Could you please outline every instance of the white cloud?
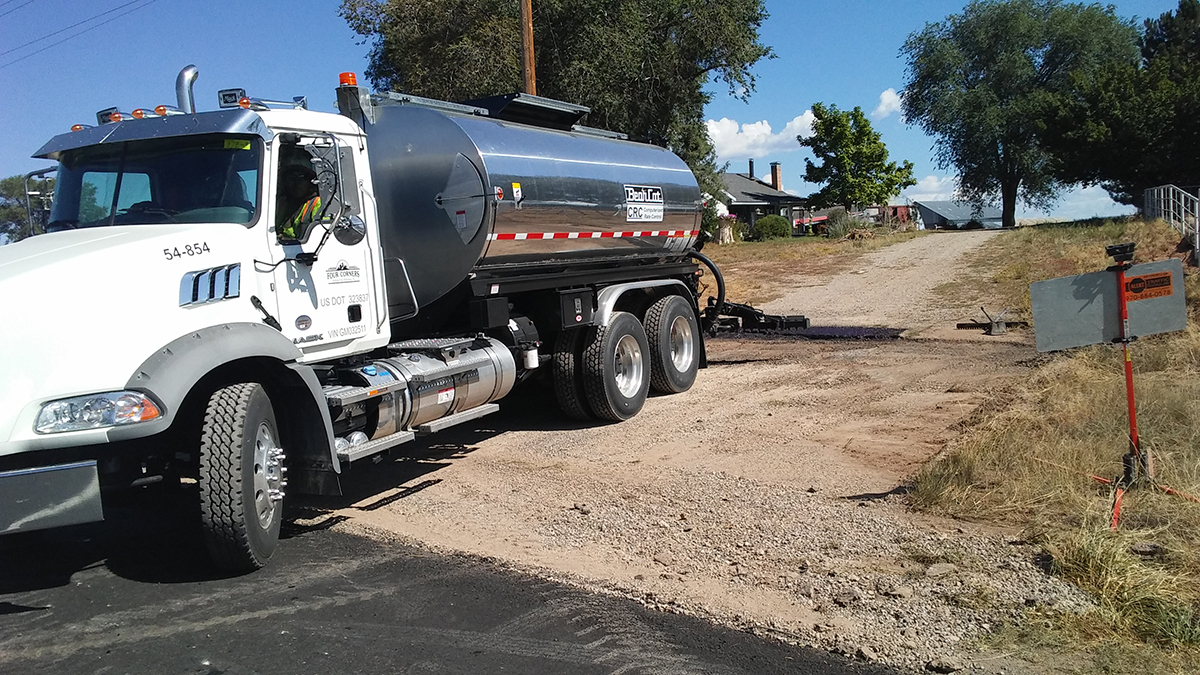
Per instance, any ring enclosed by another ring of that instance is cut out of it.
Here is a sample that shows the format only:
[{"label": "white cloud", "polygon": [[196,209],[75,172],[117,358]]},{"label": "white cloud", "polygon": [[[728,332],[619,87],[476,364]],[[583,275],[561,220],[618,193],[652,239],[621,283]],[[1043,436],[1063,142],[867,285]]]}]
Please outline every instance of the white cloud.
[{"label": "white cloud", "polygon": [[881,92],[879,99],[879,104],[871,114],[872,118],[876,120],[881,120],[901,110],[902,98],[893,87]]},{"label": "white cloud", "polygon": [[809,110],[803,114],[794,118],[786,124],[782,131],[774,133],[770,124],[765,120],[739,125],[737,121],[726,118],[719,120],[708,120],[706,124],[718,158],[722,161],[728,161],[801,150],[796,136],[812,136],[813,112]]},{"label": "white cloud", "polygon": [[916,185],[906,189],[902,192],[902,196],[912,201],[943,201],[954,200],[958,191],[958,179],[953,176],[943,176],[929,175],[917,181]]}]

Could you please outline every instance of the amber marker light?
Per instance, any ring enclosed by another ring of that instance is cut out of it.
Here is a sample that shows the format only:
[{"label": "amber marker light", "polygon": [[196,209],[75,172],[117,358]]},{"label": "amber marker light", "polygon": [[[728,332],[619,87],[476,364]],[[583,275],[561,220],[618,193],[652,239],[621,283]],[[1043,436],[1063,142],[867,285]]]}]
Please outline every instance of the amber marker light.
[{"label": "amber marker light", "polygon": [[110,121],[115,122],[121,122],[123,118],[120,112],[114,112],[109,115]]},{"label": "amber marker light", "polygon": [[339,74],[339,81],[341,86],[357,86],[357,80],[355,72],[344,72]]},{"label": "amber marker light", "polygon": [[138,417],[138,421],[149,421],[158,418],[161,414],[160,409],[156,406],[154,402],[147,397],[145,397],[142,402],[142,407],[140,416]]},{"label": "amber marker light", "polygon": [[251,105],[251,100],[247,97],[242,97],[238,102],[239,107],[246,109],[250,109]]},{"label": "amber marker light", "polygon": [[133,110],[131,114],[135,119],[144,119],[146,115],[146,111],[142,109],[138,108]]},{"label": "amber marker light", "polygon": [[154,108],[154,113],[161,116],[165,116],[167,112],[167,109],[165,105],[159,105]]},{"label": "amber marker light", "polygon": [[83,130],[85,128],[84,125],[80,124],[75,124],[70,127],[70,130],[74,132]]}]

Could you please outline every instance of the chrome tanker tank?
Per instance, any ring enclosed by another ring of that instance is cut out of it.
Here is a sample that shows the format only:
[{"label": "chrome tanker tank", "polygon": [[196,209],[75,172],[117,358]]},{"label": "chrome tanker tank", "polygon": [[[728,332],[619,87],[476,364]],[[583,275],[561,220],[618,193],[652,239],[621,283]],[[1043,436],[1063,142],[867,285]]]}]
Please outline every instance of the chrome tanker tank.
[{"label": "chrome tanker tank", "polygon": [[588,109],[525,95],[511,95],[464,106],[393,94],[368,96],[353,86],[339,89],[339,108],[365,128],[385,258],[403,260],[418,306],[426,307],[473,275],[532,272],[575,265],[682,256],[698,235],[702,202],[697,182],[685,163],[668,150],[574,124]]}]

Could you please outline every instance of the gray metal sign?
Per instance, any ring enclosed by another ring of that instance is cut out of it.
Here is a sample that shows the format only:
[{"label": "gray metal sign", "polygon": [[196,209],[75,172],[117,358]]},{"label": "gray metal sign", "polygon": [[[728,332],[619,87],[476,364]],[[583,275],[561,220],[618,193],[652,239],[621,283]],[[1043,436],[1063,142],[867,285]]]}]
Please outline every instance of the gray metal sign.
[{"label": "gray metal sign", "polygon": [[[1037,349],[1040,353],[1096,344],[1114,342],[1121,338],[1120,308],[1116,272],[1101,271],[1082,275],[1052,279],[1031,284],[1030,289]],[[1130,337],[1137,337],[1182,330],[1187,326],[1182,263],[1178,258],[1160,261],[1135,265],[1125,271],[1126,281]]]}]

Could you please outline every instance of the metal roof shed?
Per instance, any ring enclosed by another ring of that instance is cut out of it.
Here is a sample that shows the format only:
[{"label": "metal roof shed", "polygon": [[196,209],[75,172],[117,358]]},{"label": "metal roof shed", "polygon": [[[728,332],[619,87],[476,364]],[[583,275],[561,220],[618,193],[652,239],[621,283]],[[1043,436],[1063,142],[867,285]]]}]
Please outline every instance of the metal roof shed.
[{"label": "metal roof shed", "polygon": [[1000,210],[993,207],[987,207],[977,210],[973,205],[964,202],[946,201],[919,201],[913,203],[918,209],[925,229],[946,229],[950,228],[959,229],[972,221],[977,221],[986,229],[1000,229],[1002,225],[1002,214]]}]

